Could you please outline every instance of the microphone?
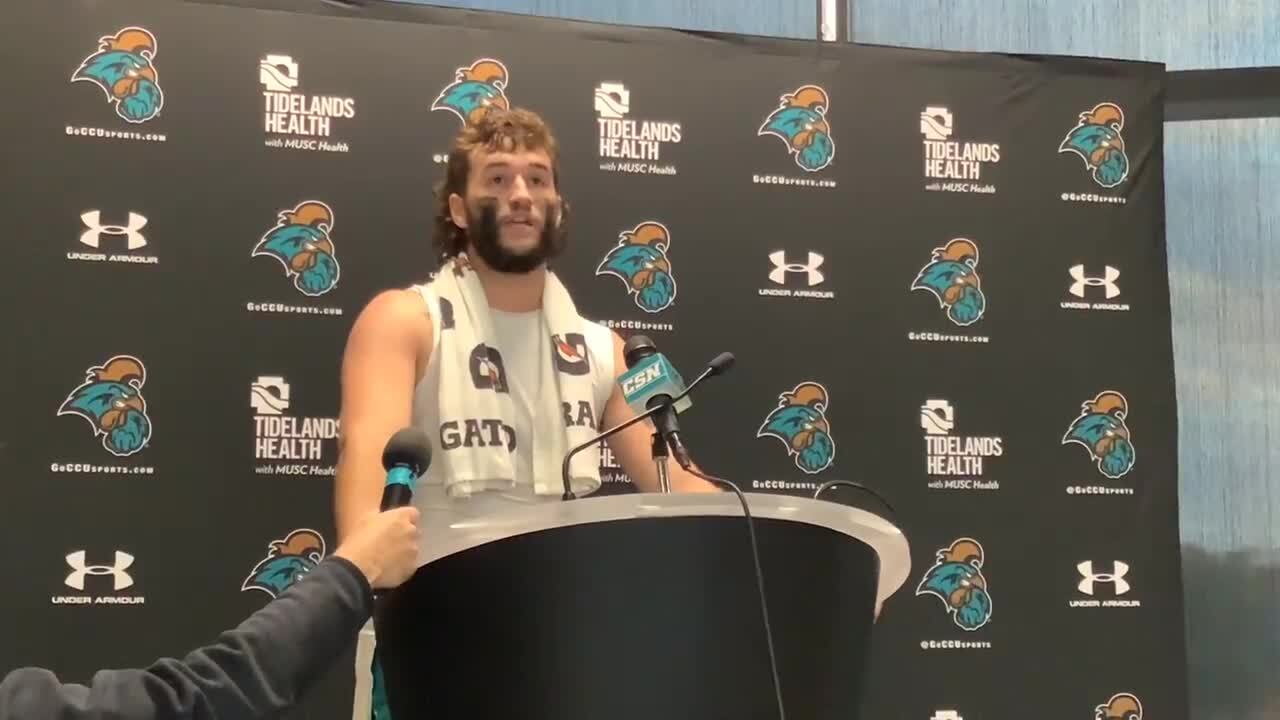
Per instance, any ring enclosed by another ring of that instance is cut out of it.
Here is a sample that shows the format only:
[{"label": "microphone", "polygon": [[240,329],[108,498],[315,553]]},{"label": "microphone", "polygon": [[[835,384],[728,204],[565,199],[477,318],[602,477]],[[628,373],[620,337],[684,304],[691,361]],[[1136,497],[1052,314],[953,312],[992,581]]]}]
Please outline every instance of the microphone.
[{"label": "microphone", "polygon": [[653,450],[655,460],[664,457],[668,447],[682,467],[688,468],[692,461],[680,435],[677,413],[689,410],[693,403],[686,397],[684,380],[669,361],[659,352],[651,339],[643,335],[636,335],[625,341],[624,356],[628,369],[618,380],[626,402],[637,413],[660,407],[653,417],[658,431]]},{"label": "microphone", "polygon": [[386,479],[380,509],[386,511],[393,508],[405,506],[411,503],[415,482],[429,467],[431,456],[431,446],[429,437],[419,428],[405,427],[395,433],[388,442],[382,454],[382,464],[386,474]]},{"label": "microphone", "polygon": [[[628,427],[649,417],[668,406],[659,404],[619,424],[572,448],[565,456],[562,463],[563,500],[576,499],[576,494],[572,492],[570,477],[570,464],[573,457],[582,451],[602,441]],[[724,352],[715,357],[692,383],[672,400],[678,401],[683,399],[706,378],[722,374],[733,366],[735,359],[732,353]]]}]

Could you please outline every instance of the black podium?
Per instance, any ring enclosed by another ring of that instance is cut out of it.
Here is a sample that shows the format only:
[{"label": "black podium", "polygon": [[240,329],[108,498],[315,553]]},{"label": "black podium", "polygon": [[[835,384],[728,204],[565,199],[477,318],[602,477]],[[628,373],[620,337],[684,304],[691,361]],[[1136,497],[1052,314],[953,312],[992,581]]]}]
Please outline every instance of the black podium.
[{"label": "black podium", "polygon": [[[411,580],[383,598],[375,615],[376,643],[393,720],[653,720],[774,718],[777,710],[746,521],[735,494],[626,494],[512,508],[442,528],[428,527],[429,558]],[[747,493],[755,523],[782,692],[790,719],[857,718],[865,658],[876,606],[905,582],[910,566],[908,543],[896,527],[872,513],[829,502],[780,495]]]}]

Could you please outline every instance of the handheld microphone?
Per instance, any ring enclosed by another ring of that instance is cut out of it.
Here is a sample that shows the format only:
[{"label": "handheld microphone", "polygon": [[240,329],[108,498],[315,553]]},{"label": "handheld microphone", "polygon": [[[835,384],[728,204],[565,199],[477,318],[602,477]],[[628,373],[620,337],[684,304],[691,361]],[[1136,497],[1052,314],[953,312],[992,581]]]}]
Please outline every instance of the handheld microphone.
[{"label": "handheld microphone", "polygon": [[[650,417],[667,406],[663,404],[659,404],[654,407],[646,410],[619,424],[572,448],[565,456],[562,463],[563,500],[577,499],[572,490],[570,478],[570,466],[572,458],[582,451],[602,441],[628,427]],[[695,380],[672,400],[677,401],[684,399],[706,378],[723,374],[733,366],[735,359],[732,353],[724,352],[715,357]]]},{"label": "handheld microphone", "polygon": [[[693,406],[687,395],[683,379],[667,359],[658,352],[652,340],[645,335],[636,335],[625,341],[624,356],[628,369],[618,380],[626,402],[637,413],[657,407],[659,411],[652,416],[660,438],[682,466],[688,468],[692,461],[680,435],[677,414]],[[656,459],[663,454],[664,448],[655,439],[654,454]]]},{"label": "handheld microphone", "polygon": [[382,454],[382,464],[386,474],[386,479],[380,509],[386,511],[393,508],[405,506],[411,503],[416,480],[424,473],[429,466],[431,458],[431,446],[429,437],[419,428],[405,427],[395,433],[388,442]]}]

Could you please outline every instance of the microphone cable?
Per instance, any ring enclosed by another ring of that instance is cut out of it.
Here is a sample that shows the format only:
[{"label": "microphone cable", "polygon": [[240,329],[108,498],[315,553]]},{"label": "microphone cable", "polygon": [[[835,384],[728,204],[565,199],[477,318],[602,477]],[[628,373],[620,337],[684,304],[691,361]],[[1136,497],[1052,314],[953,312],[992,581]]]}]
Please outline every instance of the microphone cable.
[{"label": "microphone cable", "polygon": [[779,720],[786,720],[772,632],[767,604],[763,574],[760,561],[753,520],[744,494],[736,484],[727,480],[701,472],[691,463],[690,467],[685,468],[688,472],[713,484],[726,486],[736,494],[741,504],[746,519],[755,569],[758,592],[772,676],[773,687],[778,708]]},{"label": "microphone cable", "polygon": [[823,491],[834,486],[847,486],[867,493],[874,497],[896,517],[896,511],[891,504],[875,491],[864,485],[853,481],[836,479],[824,482],[817,487],[814,492],[812,498],[816,500]]}]

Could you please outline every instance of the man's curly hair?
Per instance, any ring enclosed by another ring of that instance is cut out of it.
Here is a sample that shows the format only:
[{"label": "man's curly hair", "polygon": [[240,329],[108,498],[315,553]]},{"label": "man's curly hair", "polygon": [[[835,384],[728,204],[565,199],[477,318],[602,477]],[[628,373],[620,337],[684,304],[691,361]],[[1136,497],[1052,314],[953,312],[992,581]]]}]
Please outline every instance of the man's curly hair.
[{"label": "man's curly hair", "polygon": [[549,126],[534,112],[518,108],[508,110],[495,108],[486,113],[476,122],[467,124],[455,138],[448,156],[446,178],[435,187],[435,212],[433,238],[433,246],[438,258],[442,263],[456,256],[466,248],[465,231],[454,224],[449,205],[449,196],[455,193],[465,198],[471,165],[471,152],[479,147],[488,152],[545,151],[551,160],[554,184],[559,189],[559,167],[558,144]]}]

